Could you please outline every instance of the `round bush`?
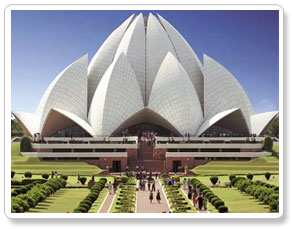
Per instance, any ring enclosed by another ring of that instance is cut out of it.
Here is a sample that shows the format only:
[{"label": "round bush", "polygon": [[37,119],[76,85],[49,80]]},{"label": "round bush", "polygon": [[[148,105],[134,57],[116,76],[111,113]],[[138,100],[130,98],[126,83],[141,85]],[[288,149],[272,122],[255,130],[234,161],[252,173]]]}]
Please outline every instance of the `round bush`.
[{"label": "round bush", "polygon": [[15,172],[13,171],[11,171],[11,177],[12,179],[15,175]]},{"label": "round bush", "polygon": [[76,210],[82,213],[87,213],[87,212],[86,208],[82,207],[78,207]]},{"label": "round bush", "polygon": [[33,150],[32,151],[32,146],[30,138],[26,136],[25,136],[23,137],[22,137],[20,145],[20,151],[23,152],[32,152]]},{"label": "round bush", "polygon": [[25,172],[24,175],[26,178],[31,178],[32,177],[32,173],[30,172]]},{"label": "round bush", "polygon": [[81,176],[80,181],[83,186],[86,182],[87,178],[85,177],[82,177]]},{"label": "round bush", "polygon": [[228,207],[227,207],[223,205],[222,205],[218,207],[218,212],[221,213],[227,213],[228,211]]},{"label": "round bush", "polygon": [[264,144],[263,149],[266,151],[271,152],[272,150],[273,145],[273,141],[270,136],[266,136],[264,139]]},{"label": "round bush", "polygon": [[81,204],[80,202],[79,207],[80,208],[81,207],[86,209],[86,212],[88,212],[88,211],[91,207],[92,206],[84,203]]},{"label": "round bush", "polygon": [[127,183],[129,178],[127,176],[123,176],[121,179],[121,181],[124,185],[125,184]]},{"label": "round bush", "polygon": [[250,180],[254,179],[253,178],[253,174],[247,174],[247,178]]},{"label": "round bush", "polygon": [[265,175],[265,177],[268,181],[270,179],[271,175],[271,173],[270,172],[266,172]]},{"label": "round bush", "polygon": [[230,182],[231,181],[235,178],[237,177],[234,175],[230,175],[229,178]]},{"label": "round bush", "polygon": [[214,205],[215,202],[219,200],[221,200],[216,196],[214,196],[214,197],[210,199],[211,204]]},{"label": "round bush", "polygon": [[213,176],[209,178],[211,179],[210,180],[213,185],[217,185],[216,184],[218,180],[218,177],[217,176]]},{"label": "round bush", "polygon": [[66,182],[68,178],[68,176],[67,175],[62,175],[61,178],[65,180]]},{"label": "round bush", "polygon": [[225,204],[222,200],[218,200],[214,202],[214,205],[217,210],[219,207],[219,206],[223,206]]},{"label": "round bush", "polygon": [[42,174],[42,178],[47,179],[49,178],[49,174]]}]

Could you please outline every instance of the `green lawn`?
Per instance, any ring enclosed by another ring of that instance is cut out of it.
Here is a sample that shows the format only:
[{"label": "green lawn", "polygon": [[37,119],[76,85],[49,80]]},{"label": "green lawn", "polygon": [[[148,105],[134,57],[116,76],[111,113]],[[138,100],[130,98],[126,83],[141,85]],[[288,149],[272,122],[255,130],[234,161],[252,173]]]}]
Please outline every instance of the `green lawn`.
[{"label": "green lawn", "polygon": [[99,173],[103,170],[93,165],[90,165],[84,162],[70,162],[46,161],[42,161],[37,158],[28,157],[24,157],[20,155],[20,143],[11,143],[12,151],[12,158],[11,156],[12,165],[11,169],[17,173],[23,173],[28,171],[34,174],[41,174],[46,173],[50,174],[52,170],[56,171],[60,174],[71,175],[77,175],[77,174],[90,176],[90,175]]},{"label": "green lawn", "polygon": [[72,189],[64,188],[59,190],[55,193],[48,197],[45,201],[41,202],[34,208],[29,209],[28,213],[62,213],[73,212],[73,210],[77,207],[78,207],[80,201],[82,201],[90,191],[89,189],[85,188],[76,188]]},{"label": "green lawn", "polygon": [[[279,186],[279,176],[277,175],[272,175],[270,178],[270,180],[266,180],[265,176],[263,175],[256,175],[253,177],[253,181],[260,180],[267,183]],[[196,178],[206,185],[209,186],[211,185],[210,176],[198,176]],[[225,181],[226,182],[229,182],[229,176],[218,176],[219,179],[217,184],[215,185],[224,186]],[[242,175],[240,176],[245,177],[247,176],[242,176]]]},{"label": "green lawn", "polygon": [[273,157],[263,157],[259,158],[253,159],[249,161],[212,161],[204,165],[197,166],[197,167],[192,170],[195,173],[199,175],[218,175],[239,174],[249,174],[247,173],[259,174],[267,172],[272,172],[270,173],[278,174],[279,172],[279,161],[277,158]]},{"label": "green lawn", "polygon": [[249,195],[242,193],[238,190],[235,188],[211,188],[211,190],[225,202],[225,204],[228,208],[230,213],[270,213],[269,206],[265,205],[253,197]]}]

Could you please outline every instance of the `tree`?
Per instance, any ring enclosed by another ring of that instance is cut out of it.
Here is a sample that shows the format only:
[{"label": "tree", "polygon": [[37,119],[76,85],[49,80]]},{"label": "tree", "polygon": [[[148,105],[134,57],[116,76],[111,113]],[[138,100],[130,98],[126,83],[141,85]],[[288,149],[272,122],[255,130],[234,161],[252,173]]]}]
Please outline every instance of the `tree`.
[{"label": "tree", "polygon": [[83,186],[86,182],[87,178],[85,177],[82,177],[81,176],[80,181]]},{"label": "tree", "polygon": [[21,127],[17,121],[15,120],[17,119],[11,119],[11,137],[19,136],[20,137],[24,135],[24,134]]},{"label": "tree", "polygon": [[279,134],[279,117],[278,117],[274,119],[271,123],[268,129],[267,134],[271,136],[278,136]]},{"label": "tree", "polygon": [[32,146],[30,138],[26,136],[25,136],[23,137],[22,137],[20,145],[20,151],[23,152],[32,152]]},{"label": "tree", "polygon": [[247,178],[250,180],[254,179],[253,178],[253,174],[247,174]]},{"label": "tree", "polygon": [[49,178],[49,174],[42,174],[42,178],[47,179]]},{"label": "tree", "polygon": [[268,181],[270,179],[271,175],[271,173],[270,172],[266,172],[265,175],[265,177]]},{"label": "tree", "polygon": [[273,141],[270,136],[266,136],[264,139],[264,144],[263,149],[266,151],[271,152],[273,147]]},{"label": "tree", "polygon": [[209,178],[211,179],[210,180],[213,185],[217,185],[216,184],[218,180],[218,177],[217,176],[213,176]]},{"label": "tree", "polygon": [[32,177],[32,173],[30,172],[25,172],[24,175],[26,178],[31,178]]}]

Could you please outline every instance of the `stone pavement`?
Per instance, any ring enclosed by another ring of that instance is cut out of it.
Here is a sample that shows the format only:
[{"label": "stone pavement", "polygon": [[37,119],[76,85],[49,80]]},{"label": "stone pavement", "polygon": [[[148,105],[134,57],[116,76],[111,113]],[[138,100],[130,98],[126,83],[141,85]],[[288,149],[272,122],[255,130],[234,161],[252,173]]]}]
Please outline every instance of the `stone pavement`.
[{"label": "stone pavement", "polygon": [[102,205],[99,211],[97,212],[100,213],[108,213],[110,209],[112,203],[115,197],[115,194],[111,194],[107,193],[109,194],[105,197],[105,200]]},{"label": "stone pavement", "polygon": [[[158,179],[155,179],[156,192],[153,192],[153,196],[154,198],[151,204],[150,205],[149,196],[150,191],[148,191],[147,183],[144,191],[141,190],[137,191],[137,198],[136,213],[160,213],[164,212],[168,213],[170,210],[168,205],[167,200],[162,189],[162,187]],[[160,192],[161,199],[160,204],[157,203],[156,196],[157,190],[161,191]],[[138,184],[139,180],[138,182],[137,180],[137,186]]]}]

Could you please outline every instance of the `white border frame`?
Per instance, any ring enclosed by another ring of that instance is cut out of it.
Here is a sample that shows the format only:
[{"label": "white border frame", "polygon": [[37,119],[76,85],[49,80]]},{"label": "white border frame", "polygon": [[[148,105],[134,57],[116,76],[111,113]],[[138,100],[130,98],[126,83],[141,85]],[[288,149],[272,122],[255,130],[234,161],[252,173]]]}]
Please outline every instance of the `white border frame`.
[{"label": "white border frame", "polygon": [[[11,218],[280,218],[283,214],[283,195],[284,197],[283,186],[283,156],[283,146],[283,118],[283,62],[283,17],[284,11],[282,7],[278,5],[193,5],[187,4],[181,5],[177,4],[169,5],[146,5],[82,5],[76,4],[78,5],[10,5],[5,8],[5,57],[5,136],[5,146],[4,144],[5,159],[5,215]],[[279,161],[280,165],[279,170],[279,176],[280,198],[279,213],[236,213],[222,214],[218,213],[202,214],[178,213],[165,214],[149,213],[112,213],[106,214],[62,213],[11,213],[11,176],[10,178],[11,170],[11,129],[10,125],[11,111],[11,10],[278,10],[279,12],[279,112],[280,124],[279,141],[280,157]]]}]

